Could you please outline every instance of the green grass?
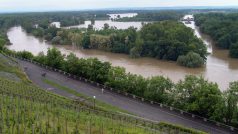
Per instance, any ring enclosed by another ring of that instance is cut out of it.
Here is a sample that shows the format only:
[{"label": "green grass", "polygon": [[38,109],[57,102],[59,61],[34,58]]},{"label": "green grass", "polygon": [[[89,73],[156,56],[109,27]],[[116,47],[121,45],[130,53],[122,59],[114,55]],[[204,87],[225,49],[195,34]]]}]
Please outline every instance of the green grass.
[{"label": "green grass", "polygon": [[[131,118],[126,119],[116,118],[119,116],[112,117],[107,114],[102,114],[90,112],[86,109],[82,109],[80,105],[76,105],[72,100],[54,94],[37,87],[31,84],[27,84],[23,82],[18,82],[10,81],[4,78],[0,78],[0,126],[3,133],[17,133],[18,130],[21,134],[25,129],[26,133],[31,133],[33,125],[34,123],[34,132],[38,134],[40,131],[45,134],[47,130],[49,134],[50,133],[66,133],[66,129],[69,133],[73,133],[76,129],[81,133],[89,133],[90,130],[92,134],[98,134],[102,133],[107,134],[115,133],[122,134],[126,133],[131,134],[150,134],[154,132],[151,128],[151,126],[140,127],[136,125],[136,121]],[[164,132],[162,133],[181,134],[203,134],[202,132],[173,125],[165,123],[160,123],[154,126],[158,129],[157,133]],[[17,97],[17,95],[21,95],[21,98]],[[5,95],[1,94],[4,93]]]},{"label": "green grass", "polygon": [[35,134],[36,133],[50,133],[48,134],[57,133],[66,133],[66,130],[69,134],[76,133],[77,130],[80,133],[87,133],[98,134],[102,132],[110,134],[113,133],[118,132],[122,134],[125,133],[135,134],[137,133],[141,134],[146,133],[151,133],[142,128],[133,125],[127,122],[100,116],[96,114],[84,111],[77,110],[70,108],[65,108],[63,104],[53,102],[49,103],[33,102],[31,100],[27,100],[22,98],[6,96],[4,95],[0,95],[1,104],[0,115],[0,133],[8,134],[9,133],[25,133],[30,134],[33,130]]},{"label": "green grass", "polygon": [[19,66],[18,68],[17,62],[11,58],[6,57],[1,54],[0,55],[0,71],[5,72],[11,73],[15,75],[16,75],[16,77],[20,78],[22,81],[27,83],[31,82],[25,74],[20,68]]},{"label": "green grass", "polygon": [[[93,98],[85,95],[81,94],[73,89],[69,88],[65,86],[63,86],[53,81],[49,80],[45,78],[42,78],[42,81],[47,84],[53,86],[53,87],[71,94],[84,99],[90,101],[93,105]],[[96,100],[95,103],[96,103],[96,107],[98,108],[106,111],[119,112],[130,113],[126,111],[114,106],[104,103],[98,100]]]}]

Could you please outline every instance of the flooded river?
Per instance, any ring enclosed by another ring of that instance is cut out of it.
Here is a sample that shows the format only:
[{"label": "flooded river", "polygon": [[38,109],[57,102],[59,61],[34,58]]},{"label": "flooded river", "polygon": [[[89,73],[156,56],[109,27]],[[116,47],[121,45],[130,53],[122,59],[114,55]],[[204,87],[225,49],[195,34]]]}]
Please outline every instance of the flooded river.
[{"label": "flooded river", "polygon": [[[67,29],[72,28],[88,28],[88,25],[91,25],[92,24],[93,26],[94,29],[99,30],[103,28],[106,23],[111,27],[116,27],[118,29],[127,29],[132,26],[135,28],[137,28],[139,30],[142,26],[142,22],[122,22],[114,21],[112,20],[116,20],[116,19],[128,17],[128,18],[133,17],[137,15],[137,13],[124,13],[120,14],[108,14],[109,18],[108,20],[95,20],[95,23],[93,24],[90,22],[92,21],[85,21],[84,24],[81,24],[73,26],[64,27],[62,27]],[[60,28],[60,22],[53,22],[52,25],[54,25],[58,28]],[[144,23],[149,23],[147,22],[143,22]]]},{"label": "flooded river", "polygon": [[[196,28],[193,22],[192,24],[185,24],[189,27],[194,29],[196,35],[204,40],[208,47],[208,51],[211,53],[208,57],[206,65],[202,68],[191,69],[179,66],[174,62],[164,61],[158,60],[151,58],[147,58],[131,59],[128,55],[105,52],[97,50],[85,50],[77,49],[72,46],[56,46],[62,53],[67,54],[71,52],[75,53],[79,57],[81,58],[96,57],[101,60],[110,62],[114,66],[120,66],[126,68],[126,71],[132,73],[141,75],[145,77],[149,77],[157,75],[162,75],[170,78],[175,82],[186,77],[184,76],[189,74],[198,75],[202,75],[210,81],[217,82],[221,90],[225,90],[228,86],[229,82],[238,80],[238,59],[232,59],[228,57],[228,50],[220,50],[214,47],[212,40],[208,36],[202,35],[197,27]],[[13,27],[7,33],[12,45],[7,47],[12,50],[21,51],[26,50],[31,52],[36,55],[41,51],[46,52],[48,48],[53,46],[44,41],[26,33],[21,27]]]}]

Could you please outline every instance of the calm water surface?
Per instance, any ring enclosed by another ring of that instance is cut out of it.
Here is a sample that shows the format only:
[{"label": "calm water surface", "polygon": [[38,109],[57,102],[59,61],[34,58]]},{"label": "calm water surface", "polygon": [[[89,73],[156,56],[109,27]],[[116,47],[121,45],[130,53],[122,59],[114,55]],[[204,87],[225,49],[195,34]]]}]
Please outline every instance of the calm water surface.
[{"label": "calm water surface", "polygon": [[[96,57],[101,60],[110,62],[114,66],[118,66],[125,67],[127,72],[131,72],[132,73],[141,75],[145,77],[149,77],[158,75],[162,75],[168,77],[176,82],[185,77],[185,75],[191,74],[196,75],[202,75],[206,78],[213,82],[217,82],[221,90],[225,90],[228,86],[230,81],[238,81],[238,60],[229,58],[227,50],[221,50],[213,47],[213,43],[211,39],[207,36],[203,35],[199,32],[198,28],[193,23],[186,26],[193,28],[195,31],[195,33],[198,37],[202,38],[208,47],[208,50],[211,54],[208,56],[207,63],[203,68],[191,69],[179,66],[174,62],[164,61],[158,60],[151,58],[146,58],[132,59],[127,56],[129,55],[111,53],[95,50],[85,50],[77,49],[72,46],[56,46],[62,53],[67,54],[71,52],[75,53],[78,57],[83,58]],[[48,48],[53,46],[44,41],[36,38],[31,35],[29,35],[20,27],[13,27],[7,33],[12,45],[7,47],[12,50],[21,51],[26,50],[32,52],[35,56],[40,52],[46,52]],[[131,27],[135,22],[130,22]]]}]

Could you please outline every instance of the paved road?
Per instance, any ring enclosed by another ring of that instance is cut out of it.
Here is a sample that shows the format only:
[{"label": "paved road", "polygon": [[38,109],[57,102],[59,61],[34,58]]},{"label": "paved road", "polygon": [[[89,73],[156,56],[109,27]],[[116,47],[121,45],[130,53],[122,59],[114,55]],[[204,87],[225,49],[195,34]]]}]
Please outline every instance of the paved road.
[{"label": "paved road", "polygon": [[[208,124],[200,120],[198,120],[187,117],[182,116],[177,113],[158,107],[154,106],[134,100],[114,93],[108,92],[104,92],[104,94],[102,94],[100,89],[98,88],[83,82],[67,78],[65,76],[55,72],[49,71],[34,64],[24,61],[19,61],[19,64],[23,67],[29,67],[26,71],[26,73],[31,80],[36,84],[41,87],[46,89],[51,87],[52,86],[48,85],[42,81],[42,76],[40,75],[44,72],[48,73],[47,74],[46,78],[57,83],[75,90],[80,93],[89,96],[96,96],[97,99],[101,101],[118,107],[132,113],[145,118],[156,121],[162,121],[175,124],[200,130],[208,132],[214,134],[227,134],[231,133],[230,131],[222,129],[217,126]],[[54,92],[61,95],[68,97],[72,97],[72,95],[63,91],[57,90],[54,91]]]}]

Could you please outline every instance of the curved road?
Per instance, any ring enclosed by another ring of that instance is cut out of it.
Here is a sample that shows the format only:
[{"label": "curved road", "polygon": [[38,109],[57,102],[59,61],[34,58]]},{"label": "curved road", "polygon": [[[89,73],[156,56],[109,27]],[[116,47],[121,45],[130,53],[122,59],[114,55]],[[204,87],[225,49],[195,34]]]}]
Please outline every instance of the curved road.
[{"label": "curved road", "polygon": [[[52,86],[48,85],[42,81],[42,79],[41,75],[43,72],[47,72],[47,79],[48,79],[69,88],[73,89],[82,94],[89,96],[96,96],[97,99],[108,104],[115,106],[142,117],[152,120],[157,121],[161,121],[175,124],[196,129],[211,133],[212,134],[228,134],[232,133],[228,130],[226,130],[217,126],[209,124],[200,120],[194,119],[188,117],[182,116],[177,113],[170,111],[166,109],[154,106],[128,98],[127,97],[116,94],[109,92],[104,92],[104,94],[102,94],[100,89],[89,84],[79,81],[67,78],[67,77],[59,73],[47,70],[36,65],[25,61],[18,60],[19,63],[22,68],[27,67],[26,73],[31,81],[41,87],[46,89],[48,88],[52,88]],[[63,96],[70,97],[72,97],[72,95],[61,90],[57,90],[52,91]]]}]

